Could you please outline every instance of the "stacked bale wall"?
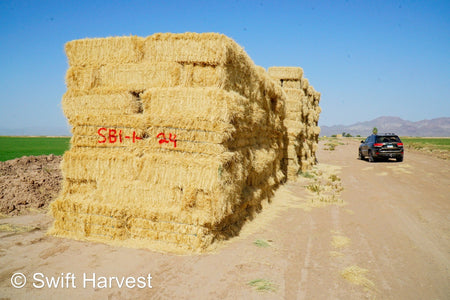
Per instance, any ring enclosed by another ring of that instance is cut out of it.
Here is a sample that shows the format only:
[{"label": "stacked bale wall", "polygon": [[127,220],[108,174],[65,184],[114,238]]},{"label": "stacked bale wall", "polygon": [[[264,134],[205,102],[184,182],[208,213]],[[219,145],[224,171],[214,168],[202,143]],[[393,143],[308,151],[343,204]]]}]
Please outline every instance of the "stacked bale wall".
[{"label": "stacked bale wall", "polygon": [[184,34],[155,34],[144,39],[136,36],[75,40],[66,44],[69,67],[66,78],[67,91],[63,97],[63,110],[72,128],[71,149],[64,154],[62,168],[64,179],[62,191],[50,207],[55,221],[49,233],[58,236],[105,242],[113,244],[176,251],[200,251],[206,248],[216,239],[226,238],[237,233],[243,221],[261,207],[261,200],[270,198],[275,188],[286,179],[282,160],[285,155],[286,131],[284,125],[285,95],[281,88],[262,70],[256,66],[241,47],[225,35],[188,33]]},{"label": "stacked bale wall", "polygon": [[316,153],[320,128],[318,124],[319,117],[321,110],[319,106],[320,97],[320,93],[314,90],[313,86],[309,84],[308,80],[303,77],[303,70],[298,67],[270,67],[268,70],[269,75],[282,87],[285,92],[287,97],[286,104],[286,116],[284,121],[288,134],[288,150],[285,159],[287,161],[288,175],[289,180],[294,178],[301,172],[308,170],[317,162]]}]

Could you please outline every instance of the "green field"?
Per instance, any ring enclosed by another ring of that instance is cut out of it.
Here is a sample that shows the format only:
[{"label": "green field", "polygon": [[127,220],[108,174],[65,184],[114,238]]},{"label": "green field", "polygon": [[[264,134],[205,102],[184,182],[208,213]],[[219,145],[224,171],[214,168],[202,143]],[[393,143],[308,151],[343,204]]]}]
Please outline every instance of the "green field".
[{"label": "green field", "polygon": [[416,149],[427,149],[432,151],[435,150],[446,151],[450,151],[450,138],[425,138],[401,137],[401,141],[402,140],[406,147],[410,147]]},{"label": "green field", "polygon": [[0,161],[4,161],[24,156],[49,154],[62,155],[70,146],[70,137],[16,137],[0,136]]},{"label": "green field", "polygon": [[[449,155],[450,151],[450,138],[448,137],[437,138],[419,137],[400,137],[402,141],[407,149],[411,149],[435,153],[439,157],[447,159]],[[345,141],[345,139],[349,139],[349,137],[343,137],[339,138],[333,137],[320,137],[319,139],[325,142],[325,146],[329,146],[329,148],[323,148],[326,150],[334,150],[334,147],[338,145],[336,141]],[[361,137],[352,137],[350,138],[359,141],[366,139]]]}]

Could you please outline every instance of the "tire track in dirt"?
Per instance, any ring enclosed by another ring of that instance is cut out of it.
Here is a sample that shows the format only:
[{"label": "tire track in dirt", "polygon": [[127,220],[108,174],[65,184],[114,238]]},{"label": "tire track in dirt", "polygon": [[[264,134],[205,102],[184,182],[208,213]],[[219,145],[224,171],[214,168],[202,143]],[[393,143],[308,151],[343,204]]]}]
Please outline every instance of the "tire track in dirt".
[{"label": "tire track in dirt", "polygon": [[[314,221],[310,217],[309,223],[310,227],[308,231],[309,233],[306,248],[305,259],[304,257],[303,265],[300,272],[300,281],[297,288],[298,292],[296,299],[307,299],[306,297],[308,289],[307,282],[308,284],[308,276],[311,263],[311,254],[313,247],[313,239],[312,239],[315,226]],[[296,289],[286,289],[286,291],[291,291]],[[288,299],[290,296],[287,292]]]}]

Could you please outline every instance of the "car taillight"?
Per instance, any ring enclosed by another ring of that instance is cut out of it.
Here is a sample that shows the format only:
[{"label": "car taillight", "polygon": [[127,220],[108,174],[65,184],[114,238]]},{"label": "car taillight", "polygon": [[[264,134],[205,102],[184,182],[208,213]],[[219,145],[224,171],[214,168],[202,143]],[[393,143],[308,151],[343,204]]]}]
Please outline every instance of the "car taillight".
[{"label": "car taillight", "polygon": [[403,146],[403,143],[397,143],[397,146]]},{"label": "car taillight", "polygon": [[374,143],[374,145],[372,146],[377,147],[382,147],[383,145],[383,143]]}]

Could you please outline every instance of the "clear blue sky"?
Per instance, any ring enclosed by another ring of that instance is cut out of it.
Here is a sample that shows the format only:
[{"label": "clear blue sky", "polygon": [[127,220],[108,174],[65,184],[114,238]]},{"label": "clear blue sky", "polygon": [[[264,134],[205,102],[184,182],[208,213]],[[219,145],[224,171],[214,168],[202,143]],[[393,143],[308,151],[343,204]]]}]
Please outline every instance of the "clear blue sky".
[{"label": "clear blue sky", "polygon": [[68,67],[63,45],[72,39],[128,35],[146,36],[159,32],[217,32],[226,34],[243,47],[256,64],[266,68],[272,66],[301,66],[314,88],[322,93],[321,103],[322,111],[319,125],[349,124],[373,119],[380,116],[396,116],[413,121],[450,116],[450,1],[276,1],[95,1],[0,1],[0,134],[69,134],[67,123],[61,109],[61,98],[65,90],[64,77]]}]

